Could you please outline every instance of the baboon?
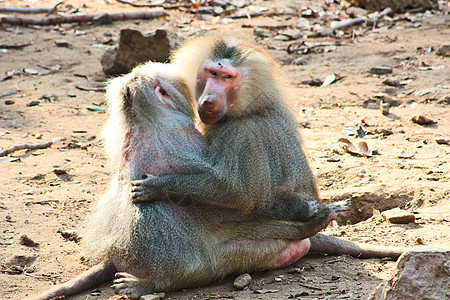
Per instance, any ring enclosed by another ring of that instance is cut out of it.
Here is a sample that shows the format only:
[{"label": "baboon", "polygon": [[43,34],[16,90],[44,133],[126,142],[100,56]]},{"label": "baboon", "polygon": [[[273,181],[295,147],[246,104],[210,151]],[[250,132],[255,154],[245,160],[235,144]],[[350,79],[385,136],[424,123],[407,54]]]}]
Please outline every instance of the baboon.
[{"label": "baboon", "polygon": [[173,63],[180,66],[181,74],[188,82],[197,100],[196,107],[201,120],[205,124],[204,129],[208,147],[206,160],[208,164],[202,171],[194,174],[177,174],[156,177],[149,175],[146,179],[133,181],[133,202],[147,201],[165,196],[178,195],[201,196],[196,201],[212,201],[222,203],[244,213],[278,220],[307,220],[314,211],[315,202],[319,199],[315,180],[304,153],[296,121],[283,101],[275,62],[261,49],[253,45],[232,39],[210,38],[199,38],[185,45],[172,58]]},{"label": "baboon", "polygon": [[149,203],[133,204],[129,194],[132,180],[141,179],[143,174],[162,176],[169,174],[193,174],[205,169],[206,145],[202,135],[194,128],[192,103],[193,99],[187,86],[178,75],[177,65],[149,63],[135,69],[129,74],[112,80],[107,89],[108,110],[109,114],[103,135],[107,152],[117,171],[106,194],[99,200],[87,222],[82,242],[94,258],[103,262],[79,276],[40,295],[37,299],[49,299],[59,296],[72,294],[115,278],[113,287],[116,293],[135,299],[144,294],[160,291],[171,291],[208,284],[229,275],[285,266],[305,255],[309,248],[308,238],[326,227],[330,221],[345,211],[346,207],[334,205],[317,205],[309,219],[304,222],[269,220],[260,217],[248,216],[232,210],[223,205],[198,206],[193,199],[189,205],[178,205],[177,201],[185,202],[175,197]]},{"label": "baboon", "polygon": [[[195,39],[180,48],[172,57],[172,64],[177,65],[179,69],[179,75],[184,78],[195,96],[197,113],[204,124],[204,132],[207,143],[206,164],[201,172],[193,173],[178,173],[162,176],[148,174],[146,178],[133,181],[132,196],[135,203],[148,202],[165,197],[185,196],[180,201],[196,199],[199,205],[208,206],[220,203],[236,211],[252,216],[277,220],[308,220],[316,209],[318,197],[316,182],[304,153],[296,122],[283,100],[279,71],[274,61],[260,47],[232,38],[217,38],[208,37]],[[390,247],[359,245],[322,234],[318,234],[310,239],[312,252],[332,254],[347,254],[359,257],[397,257],[406,249],[399,247]]]}]

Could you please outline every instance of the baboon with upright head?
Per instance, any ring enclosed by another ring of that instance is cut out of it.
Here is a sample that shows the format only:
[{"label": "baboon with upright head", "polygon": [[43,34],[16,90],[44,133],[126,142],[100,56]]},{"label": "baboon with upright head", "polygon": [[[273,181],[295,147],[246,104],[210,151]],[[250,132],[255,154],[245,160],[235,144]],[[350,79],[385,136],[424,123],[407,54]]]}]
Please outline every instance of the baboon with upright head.
[{"label": "baboon with upright head", "polygon": [[320,205],[316,206],[311,216],[303,222],[268,220],[259,216],[250,216],[227,207],[226,203],[211,206],[197,205],[196,195],[189,195],[189,205],[177,205],[186,202],[183,195],[168,198],[163,196],[159,202],[133,204],[129,194],[132,180],[141,179],[144,174],[155,176],[166,176],[170,174],[196,174],[205,168],[206,145],[201,134],[195,129],[193,121],[192,97],[186,83],[178,75],[180,71],[176,65],[149,63],[135,69],[129,74],[112,80],[107,87],[108,119],[103,134],[106,150],[116,171],[107,192],[97,203],[88,219],[83,236],[83,243],[91,255],[101,263],[72,280],[56,287],[39,296],[38,299],[47,299],[75,293],[116,277],[113,287],[117,293],[136,299],[141,295],[159,291],[171,291],[208,284],[232,274],[279,267],[290,264],[306,253],[309,243],[307,239],[327,226],[329,222],[344,211],[345,207]]},{"label": "baboon with upright head", "polygon": [[[172,58],[172,64],[177,65],[181,76],[185,79],[196,100],[195,105],[200,118],[204,124],[204,132],[208,147],[205,164],[200,173],[178,173],[162,176],[155,176],[149,173],[146,178],[133,181],[133,199],[135,203],[150,202],[161,197],[169,197],[184,196],[180,201],[195,199],[199,205],[208,206],[220,203],[236,211],[260,218],[279,220],[308,220],[317,208],[318,193],[315,180],[304,153],[298,130],[298,125],[283,100],[283,91],[281,87],[279,71],[274,61],[259,47],[234,38],[217,38],[207,37],[192,40],[178,50]],[[405,248],[359,245],[321,234],[310,237],[311,251],[332,254],[347,254],[359,257],[398,257]]]}]

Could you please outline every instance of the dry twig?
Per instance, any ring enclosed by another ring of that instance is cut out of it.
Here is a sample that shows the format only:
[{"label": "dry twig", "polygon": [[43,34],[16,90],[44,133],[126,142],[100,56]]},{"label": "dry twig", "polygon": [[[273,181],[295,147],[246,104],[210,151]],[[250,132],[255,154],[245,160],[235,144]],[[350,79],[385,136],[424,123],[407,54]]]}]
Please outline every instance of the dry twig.
[{"label": "dry twig", "polygon": [[0,7],[0,12],[10,13],[14,13],[33,14],[46,13],[50,12],[53,8],[48,8],[28,7]]},{"label": "dry twig", "polygon": [[258,12],[254,13],[249,13],[238,15],[232,15],[227,18],[235,19],[250,18],[259,17],[263,17],[282,16],[297,16],[298,18],[299,14],[298,13],[284,12]]},{"label": "dry twig", "polygon": [[194,6],[191,4],[151,4],[153,3],[146,4],[139,4],[132,2],[124,0],[115,0],[118,2],[124,4],[130,5],[134,7],[146,7],[150,8],[159,7],[166,9],[175,9],[184,7],[185,8],[191,8]]},{"label": "dry twig", "polygon": [[66,137],[60,137],[48,142],[39,144],[22,144],[13,146],[4,150],[0,151],[0,157],[5,156],[16,151],[21,150],[27,149],[28,150],[41,149],[45,149],[58,142],[66,140]]},{"label": "dry twig", "polygon": [[1,268],[0,271],[0,273],[16,274],[20,274],[23,272],[16,270],[12,270]]},{"label": "dry twig", "polygon": [[105,14],[97,14],[75,15],[55,16],[39,18],[25,17],[11,16],[0,14],[0,23],[4,23],[16,25],[39,25],[43,26],[48,25],[55,25],[64,23],[68,23],[87,22],[94,21],[101,17],[107,16],[112,21],[117,21],[139,19],[152,19],[160,17],[166,16],[166,12],[162,9],[152,9],[154,10],[128,12]]},{"label": "dry twig", "polygon": [[0,48],[7,49],[19,49],[33,44],[31,43],[0,43]]},{"label": "dry twig", "polygon": [[92,91],[99,92],[103,92],[105,91],[105,87],[88,87],[76,85],[75,87],[78,89],[85,91]]},{"label": "dry twig", "polygon": [[352,19],[342,21],[335,25],[330,28],[326,28],[321,31],[310,36],[308,37],[320,37],[333,35],[336,30],[340,30],[365,23],[369,26],[375,26],[377,21],[382,18],[392,13],[392,9],[391,8],[387,8],[372,18],[363,18],[363,17]]},{"label": "dry twig", "polygon": [[46,17],[47,17],[52,14],[56,12],[57,12],[57,10],[58,6],[64,3],[64,1],[62,1],[58,3],[52,8],[47,12]]}]

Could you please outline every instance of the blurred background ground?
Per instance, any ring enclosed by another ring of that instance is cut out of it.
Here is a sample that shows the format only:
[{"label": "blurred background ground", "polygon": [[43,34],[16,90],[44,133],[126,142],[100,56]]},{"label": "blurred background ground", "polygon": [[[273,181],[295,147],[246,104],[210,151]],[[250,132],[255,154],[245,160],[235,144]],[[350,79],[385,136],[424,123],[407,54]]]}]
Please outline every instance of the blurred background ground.
[{"label": "blurred background ground", "polygon": [[[68,138],[47,149],[17,152],[0,158],[0,287],[2,299],[21,299],[74,277],[89,267],[78,244],[62,237],[60,230],[76,230],[89,210],[91,203],[103,193],[112,175],[106,164],[106,158],[100,143],[96,139],[105,118],[102,92],[93,91],[107,80],[99,62],[107,46],[116,42],[121,29],[128,28],[147,33],[159,28],[166,28],[186,38],[202,35],[236,35],[266,49],[279,64],[288,83],[287,98],[300,125],[304,143],[324,201],[334,201],[351,198],[352,207],[347,220],[341,220],[340,226],[327,229],[326,233],[365,243],[411,246],[420,245],[449,246],[450,203],[449,188],[450,146],[449,53],[444,51],[450,34],[448,8],[444,2],[437,8],[400,11],[371,25],[353,26],[335,31],[333,35],[317,37],[317,33],[351,17],[374,18],[363,11],[353,12],[337,1],[226,1],[224,8],[211,1],[201,6],[166,10],[169,16],[153,20],[131,20],[105,24],[88,22],[45,26],[18,26],[0,23],[0,145],[3,149],[26,143],[43,143],[59,137]],[[365,299],[382,280],[390,278],[395,262],[372,259],[361,260],[348,257],[320,257],[308,256],[286,269],[255,274],[253,283],[244,291],[234,290],[231,279],[212,286],[165,295],[171,299]],[[67,1],[58,6],[59,14],[77,15],[146,10],[113,0]],[[406,224],[390,224],[376,212],[398,207],[414,213],[416,221]],[[355,145],[364,140],[375,156],[353,155],[343,150],[339,138],[346,138]],[[0,1],[0,6],[54,7],[58,1]],[[108,285],[70,299],[107,299],[114,294]],[[423,126],[410,120],[418,115],[429,118],[434,122]],[[269,16],[230,19],[226,16],[251,15],[258,12]],[[23,234],[40,245],[32,246],[23,245]],[[384,116],[378,106],[390,102],[389,112]],[[92,87],[90,92],[78,87]],[[38,105],[28,106],[37,99]]]}]

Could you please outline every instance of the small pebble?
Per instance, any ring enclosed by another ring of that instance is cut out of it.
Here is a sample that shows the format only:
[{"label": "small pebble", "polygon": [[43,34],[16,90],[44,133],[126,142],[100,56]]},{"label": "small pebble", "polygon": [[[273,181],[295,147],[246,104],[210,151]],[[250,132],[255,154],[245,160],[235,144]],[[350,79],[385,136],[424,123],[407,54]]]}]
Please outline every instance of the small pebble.
[{"label": "small pebble", "polygon": [[301,38],[302,34],[301,31],[297,30],[287,29],[289,30],[285,30],[279,33],[284,36],[285,36],[290,40],[296,40],[300,38]]},{"label": "small pebble", "polygon": [[418,116],[415,116],[410,120],[414,123],[421,125],[425,125],[437,123],[435,121],[431,119],[421,115]]},{"label": "small pebble", "polygon": [[32,189],[31,190],[27,190],[22,192],[21,193],[25,195],[32,195],[36,193],[36,190]]},{"label": "small pebble", "polygon": [[19,243],[23,245],[31,247],[36,247],[34,246],[40,245],[34,241],[26,235],[25,234],[21,236],[20,239]]},{"label": "small pebble", "polygon": [[29,102],[28,101],[27,106],[31,107],[32,106],[36,106],[40,104],[40,101],[36,100],[33,100]]},{"label": "small pebble", "polygon": [[139,300],[161,300],[165,298],[165,293],[159,293],[155,294],[151,294],[145,295],[140,296]]},{"label": "small pebble", "polygon": [[444,45],[442,46],[437,50],[436,55],[447,56],[445,57],[450,57],[450,45]]},{"label": "small pebble", "polygon": [[450,95],[446,95],[442,97],[438,100],[437,104],[438,102],[438,104],[442,104],[449,105],[450,103]]},{"label": "small pebble", "polygon": [[56,46],[58,47],[62,47],[67,48],[71,46],[71,45],[67,40],[63,39],[59,39],[55,41]]},{"label": "small pebble", "polygon": [[15,104],[14,100],[10,99],[6,99],[8,100],[5,100],[4,104],[5,102],[5,105],[11,105]]},{"label": "small pebble", "polygon": [[233,286],[238,289],[243,289],[248,286],[251,282],[252,281],[252,277],[248,274],[246,273],[238,276],[234,281]]},{"label": "small pebble", "polygon": [[400,86],[401,84],[399,80],[400,79],[394,78],[388,78],[383,81],[383,84],[396,87]]},{"label": "small pebble", "polygon": [[391,223],[400,224],[404,224],[411,223],[415,221],[415,215],[407,211],[403,210],[399,208],[395,208],[390,210],[384,211],[381,214],[385,220],[389,221]]},{"label": "small pebble", "polygon": [[261,28],[257,27],[255,27],[253,33],[255,35],[259,37],[268,37],[270,36],[269,32]]},{"label": "small pebble", "polygon": [[41,96],[41,98],[50,102],[55,102],[58,98],[59,97],[55,94],[51,93],[47,94],[45,94]]},{"label": "small pebble", "polygon": [[393,71],[393,69],[389,67],[373,67],[370,69],[370,73],[378,75],[389,74],[391,74]]},{"label": "small pebble", "polygon": [[307,60],[303,57],[300,56],[300,57],[295,58],[292,62],[291,64],[296,65],[304,65],[308,64]]},{"label": "small pebble", "polygon": [[61,229],[60,228],[57,232],[61,234],[62,237],[70,241],[72,241],[77,242],[81,240],[81,238],[75,230]]},{"label": "small pebble", "polygon": [[62,175],[67,174],[67,170],[63,168],[54,168],[53,171],[56,175]]},{"label": "small pebble", "polygon": [[389,115],[390,104],[388,103],[382,103],[380,106],[380,108],[382,115]]}]

